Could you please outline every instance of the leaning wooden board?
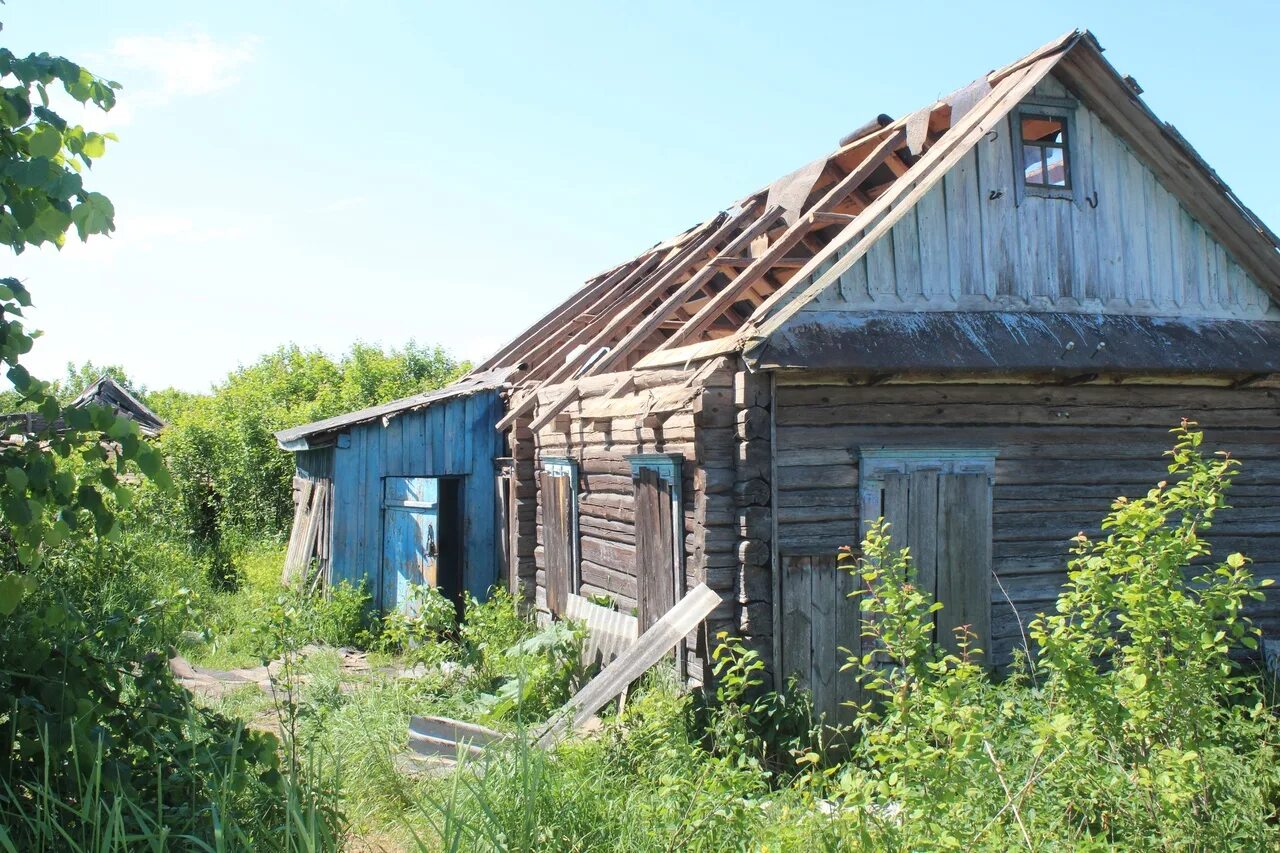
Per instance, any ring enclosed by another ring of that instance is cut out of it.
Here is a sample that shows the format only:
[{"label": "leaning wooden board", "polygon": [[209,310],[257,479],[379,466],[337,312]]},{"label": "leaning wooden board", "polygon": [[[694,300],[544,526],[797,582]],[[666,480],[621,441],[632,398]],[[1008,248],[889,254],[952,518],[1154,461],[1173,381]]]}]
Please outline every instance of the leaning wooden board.
[{"label": "leaning wooden board", "polygon": [[595,678],[569,700],[551,719],[536,741],[539,747],[550,747],[584,723],[601,708],[661,659],[704,620],[721,601],[720,596],[703,583],[694,588],[637,639],[635,644],[620,655]]}]

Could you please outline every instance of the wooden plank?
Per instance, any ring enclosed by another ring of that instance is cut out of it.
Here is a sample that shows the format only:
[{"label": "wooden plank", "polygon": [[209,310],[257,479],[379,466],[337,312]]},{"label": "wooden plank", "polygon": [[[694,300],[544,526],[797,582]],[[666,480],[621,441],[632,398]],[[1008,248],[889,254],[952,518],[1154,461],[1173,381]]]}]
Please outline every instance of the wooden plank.
[{"label": "wooden plank", "polygon": [[838,650],[837,662],[840,668],[835,677],[835,722],[842,724],[852,723],[855,717],[854,704],[862,701],[861,692],[857,679],[857,668],[844,670],[848,657],[860,655],[862,650],[860,596],[852,595],[857,587],[856,576],[846,567],[838,567],[836,573],[835,616],[835,637]]},{"label": "wooden plank", "polygon": [[811,557],[806,555],[781,557],[781,625],[775,625],[774,629],[781,632],[781,677],[784,681],[791,676],[798,676],[803,687],[808,685],[812,664],[811,634],[812,630],[812,602]]},{"label": "wooden plank", "polygon": [[979,638],[974,641],[979,648],[986,649],[990,643],[992,538],[991,487],[987,474],[949,474],[940,478],[939,499],[938,599],[944,605],[938,615],[937,638],[940,646],[954,653],[958,652],[954,629],[965,624]]},{"label": "wooden plank", "polygon": [[832,719],[837,716],[838,705],[836,680],[840,663],[838,651],[837,601],[840,587],[834,552],[813,557],[810,561],[810,575],[812,587],[810,644],[812,661],[809,682],[816,710]]},{"label": "wooden plank", "polygon": [[935,470],[918,470],[911,472],[909,484],[907,540],[898,544],[909,544],[917,576],[917,586],[934,597],[937,593],[939,489],[939,473]]},{"label": "wooden plank", "polygon": [[632,646],[578,692],[554,715],[537,739],[537,745],[544,748],[550,747],[581,725],[646,671],[663,658],[704,620],[723,599],[705,584],[699,584],[650,628],[643,633]]},{"label": "wooden plank", "polygon": [[1014,181],[1016,177],[1013,163],[1012,126],[1007,116],[995,129],[995,138],[986,135],[976,146],[979,214],[982,240],[983,281],[987,298],[1014,295],[1019,276],[1017,261],[1018,253],[1017,208]]},{"label": "wooden plank", "polygon": [[[893,548],[898,549],[908,547],[910,526],[909,497],[909,488],[910,478],[908,474],[892,473],[884,476],[883,501],[881,507],[880,514],[888,525],[888,529]],[[876,519],[873,517],[862,519],[867,526]]]},{"label": "wooden plank", "polygon": [[544,472],[542,476],[542,525],[548,607],[552,613],[561,614],[565,612],[569,590],[573,549],[571,539],[571,507],[569,489],[570,478],[566,476],[557,476]]},{"label": "wooden plank", "polygon": [[949,248],[950,292],[954,300],[966,295],[984,294],[982,250],[983,238],[979,216],[979,197],[976,153],[971,150],[947,171],[943,178],[945,197]]}]

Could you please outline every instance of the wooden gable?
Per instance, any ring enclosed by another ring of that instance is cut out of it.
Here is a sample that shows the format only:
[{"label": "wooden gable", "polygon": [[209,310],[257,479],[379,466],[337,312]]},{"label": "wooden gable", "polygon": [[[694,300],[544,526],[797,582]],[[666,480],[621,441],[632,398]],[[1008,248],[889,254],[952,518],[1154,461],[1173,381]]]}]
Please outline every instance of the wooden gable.
[{"label": "wooden gable", "polygon": [[[870,247],[865,256],[815,296],[801,311],[1040,311],[1255,320],[1280,318],[1280,308],[1129,147],[1053,75],[1045,77],[1015,110],[998,122],[893,228]],[[1021,192],[1023,178],[1016,164],[1019,141],[1015,137],[1019,112],[1048,108],[1069,117],[1071,189],[1052,196]]]}]

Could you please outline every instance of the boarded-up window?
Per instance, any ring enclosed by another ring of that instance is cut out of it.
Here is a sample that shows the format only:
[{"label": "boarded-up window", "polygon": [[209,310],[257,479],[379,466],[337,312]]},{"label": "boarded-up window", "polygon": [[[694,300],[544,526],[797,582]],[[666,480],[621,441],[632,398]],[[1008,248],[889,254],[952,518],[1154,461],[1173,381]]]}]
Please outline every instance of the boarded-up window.
[{"label": "boarded-up window", "polygon": [[683,590],[683,525],[680,507],[681,457],[676,455],[647,454],[629,457],[635,488],[635,520],[638,614],[640,631],[644,631],[675,605]]},{"label": "boarded-up window", "polygon": [[542,521],[547,606],[554,615],[565,615],[569,593],[577,591],[579,584],[577,497],[577,476],[575,464],[570,460],[544,460],[541,479]]},{"label": "boarded-up window", "polygon": [[917,573],[919,585],[944,606],[935,617],[935,639],[945,649],[956,651],[955,627],[964,625],[977,636],[976,646],[989,650],[991,609],[992,487],[994,476],[994,450],[905,450],[879,449],[863,451],[860,458],[861,517],[865,527],[882,515],[888,523],[892,546],[909,548]]}]

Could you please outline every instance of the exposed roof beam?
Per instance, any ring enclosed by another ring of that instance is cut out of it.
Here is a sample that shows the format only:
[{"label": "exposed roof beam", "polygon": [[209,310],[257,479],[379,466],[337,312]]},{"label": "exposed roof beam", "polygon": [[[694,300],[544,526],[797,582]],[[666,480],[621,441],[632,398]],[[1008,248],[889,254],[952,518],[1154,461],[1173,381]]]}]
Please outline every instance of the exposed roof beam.
[{"label": "exposed roof beam", "polygon": [[808,214],[795,222],[761,257],[757,259],[724,288],[687,323],[684,328],[671,337],[661,348],[671,348],[685,342],[699,334],[726,308],[738,300],[743,292],[757,281],[780,259],[799,243],[805,234],[826,217],[833,216],[829,211],[843,200],[853,191],[900,146],[905,142],[905,131],[899,131],[884,139],[859,166],[843,178],[816,203]]},{"label": "exposed roof beam", "polygon": [[[1060,54],[1052,54],[1008,76],[937,143],[926,152],[913,168],[913,175],[897,182],[869,208],[846,226],[843,232],[828,245],[827,250],[815,257],[809,266],[798,271],[751,316],[751,324],[762,324],[753,337],[766,338],[802,306],[835,281],[866,254],[867,250],[913,207],[973,145],[990,126],[1004,117],[1061,59]],[[848,246],[847,251],[809,285],[800,289],[806,278],[843,246]]]}]

